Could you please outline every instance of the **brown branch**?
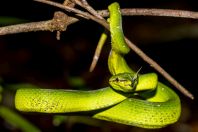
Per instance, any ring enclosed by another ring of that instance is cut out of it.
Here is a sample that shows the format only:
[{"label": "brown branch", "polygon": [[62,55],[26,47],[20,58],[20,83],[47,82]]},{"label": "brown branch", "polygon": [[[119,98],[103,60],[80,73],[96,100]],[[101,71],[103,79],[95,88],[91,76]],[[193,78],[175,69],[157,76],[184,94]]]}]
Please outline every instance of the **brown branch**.
[{"label": "brown branch", "polygon": [[140,49],[129,40],[125,37],[125,39],[129,47],[137,54],[146,62],[163,76],[174,86],[182,93],[188,97],[192,99],[194,99],[194,96],[185,88],[178,82],[168,73],[156,62],[147,55]]},{"label": "brown branch", "polygon": [[[135,8],[131,9],[121,9],[121,12],[123,16],[157,16],[172,17],[187,18],[198,19],[198,12],[189,11],[181,10],[165,9],[155,9],[139,8]],[[105,17],[109,16],[109,14],[108,10],[101,10],[97,12],[102,16]]]},{"label": "brown branch", "polygon": [[21,24],[13,25],[2,27],[0,27],[0,35],[4,35],[20,33],[24,32],[41,31],[65,31],[67,26],[78,21],[78,20],[79,19],[70,17],[68,18],[65,13],[60,12],[56,12],[54,15],[54,18],[51,20],[36,22],[27,23]]},{"label": "brown branch", "polygon": [[41,31],[41,30],[45,31],[49,31],[49,26],[51,22],[52,24],[52,20],[47,21],[33,22],[30,23],[20,24],[8,26],[2,27],[0,29],[0,35],[5,35],[19,33],[26,32],[37,31]]}]

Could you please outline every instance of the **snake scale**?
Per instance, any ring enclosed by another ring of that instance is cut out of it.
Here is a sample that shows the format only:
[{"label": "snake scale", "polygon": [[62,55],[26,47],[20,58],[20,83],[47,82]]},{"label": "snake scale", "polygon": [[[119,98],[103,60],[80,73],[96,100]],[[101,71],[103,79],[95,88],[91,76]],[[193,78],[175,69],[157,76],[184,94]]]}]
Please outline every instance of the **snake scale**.
[{"label": "snake scale", "polygon": [[17,90],[15,98],[15,104],[16,108],[20,111],[29,112],[52,113],[71,113],[78,112],[79,114],[85,112],[94,118],[140,127],[145,128],[160,128],[175,123],[179,119],[181,112],[181,107],[180,100],[178,96],[175,92],[165,85],[158,81],[157,75],[154,73],[143,74],[139,75],[128,66],[123,56],[128,53],[130,49],[125,42],[122,27],[122,21],[121,14],[119,8],[119,4],[116,2],[111,4],[108,8],[110,13],[110,17],[108,21],[110,25],[111,40],[112,46],[111,52],[108,59],[108,63],[109,69],[112,75],[109,81],[110,87],[103,88],[96,90],[84,91],[78,90],[38,89],[21,87],[21,88]]}]

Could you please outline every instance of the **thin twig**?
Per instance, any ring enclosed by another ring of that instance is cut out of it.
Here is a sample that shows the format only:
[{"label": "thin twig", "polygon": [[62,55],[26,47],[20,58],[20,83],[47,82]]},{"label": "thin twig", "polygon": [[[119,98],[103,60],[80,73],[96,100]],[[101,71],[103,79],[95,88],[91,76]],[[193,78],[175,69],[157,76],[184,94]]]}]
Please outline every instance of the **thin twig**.
[{"label": "thin twig", "polygon": [[87,18],[89,18],[90,17],[88,13],[82,11],[74,8],[72,7],[66,6],[56,2],[44,0],[33,0],[35,1],[46,4],[61,8],[62,9],[67,10],[65,11],[71,12],[82,15],[83,16]]},{"label": "thin twig", "polygon": [[[190,11],[181,10],[167,9],[155,9],[139,8],[132,8],[128,9],[121,9],[121,14],[124,16],[159,16],[172,17],[187,18],[198,19],[198,12]],[[109,14],[108,10],[101,10],[97,12],[102,16],[105,17],[109,16]]]},{"label": "thin twig", "polygon": [[101,53],[101,51],[104,45],[107,38],[107,33],[108,35],[107,30],[105,30],[100,37],[100,39],[99,40],[94,54],[91,65],[90,66],[89,71],[92,72],[97,64],[99,58]]},{"label": "thin twig", "polygon": [[96,17],[100,19],[104,19],[97,11],[90,6],[86,0],[73,0],[74,2],[85,9],[90,13]]}]

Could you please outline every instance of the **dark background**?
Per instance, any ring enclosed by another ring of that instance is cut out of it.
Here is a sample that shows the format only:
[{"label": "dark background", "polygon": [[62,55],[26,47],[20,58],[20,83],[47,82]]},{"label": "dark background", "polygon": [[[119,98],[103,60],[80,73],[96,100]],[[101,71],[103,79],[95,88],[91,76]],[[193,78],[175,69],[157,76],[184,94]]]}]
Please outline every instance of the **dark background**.
[{"label": "dark background", "polygon": [[[0,36],[0,76],[5,84],[26,83],[30,83],[49,88],[78,89],[97,89],[103,87],[108,86],[108,79],[110,76],[107,66],[107,61],[110,48],[110,41],[108,41],[103,49],[99,62],[95,70],[90,74],[89,67],[100,35],[103,31],[103,27],[92,21],[82,19],[81,21],[69,26],[66,32],[62,32],[60,41],[56,40],[56,32],[39,32],[23,33],[11,35]],[[179,122],[163,129],[155,130],[156,131],[187,132],[191,131],[196,132],[198,128],[197,100],[198,96],[197,89],[197,62],[198,24],[198,20],[191,19],[164,17],[133,16],[129,17],[123,17],[123,27],[125,35],[148,55],[156,61],[178,81],[194,94],[195,100],[188,99],[177,90],[174,90],[180,95],[182,103],[182,114]],[[89,122],[96,121],[96,125],[91,125],[82,121],[66,122],[55,128],[52,124],[52,115],[32,114],[23,113],[22,114],[44,131],[107,131],[136,131],[141,132],[154,130],[147,130],[119,124],[89,119]],[[24,20],[20,23],[47,20],[52,18],[54,12],[60,9],[36,2],[24,0],[12,1],[5,0],[0,2],[0,16],[15,17]],[[193,0],[183,1],[173,1],[169,0],[165,1],[145,0],[126,0],[124,1],[118,1],[122,8],[150,8],[173,9],[177,9],[194,11],[198,11],[198,6]],[[135,69],[143,67],[141,71],[143,73],[155,71],[133,52],[126,56],[127,63]],[[90,4],[96,9],[106,9],[109,4],[114,1],[97,0],[93,1],[89,0]],[[4,104],[14,109],[12,102],[13,96],[6,93],[3,100]],[[20,131],[5,125],[4,119],[0,119],[0,130],[5,131]],[[71,82],[72,78],[76,78],[83,80],[83,84],[77,85]],[[159,75],[160,80],[166,84],[172,87],[163,77]],[[14,23],[0,24],[0,26],[10,25]]]}]

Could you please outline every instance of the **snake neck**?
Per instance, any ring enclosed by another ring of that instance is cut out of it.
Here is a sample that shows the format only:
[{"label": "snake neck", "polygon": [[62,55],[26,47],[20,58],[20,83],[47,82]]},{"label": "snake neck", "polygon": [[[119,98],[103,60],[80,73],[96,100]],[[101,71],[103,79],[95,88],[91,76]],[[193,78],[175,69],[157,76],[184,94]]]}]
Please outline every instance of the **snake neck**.
[{"label": "snake neck", "polygon": [[111,50],[110,55],[109,53],[108,64],[109,70],[112,75],[115,75],[121,73],[130,73],[135,75],[135,71],[132,70],[127,64],[125,60],[123,55],[119,53],[114,50]]}]

